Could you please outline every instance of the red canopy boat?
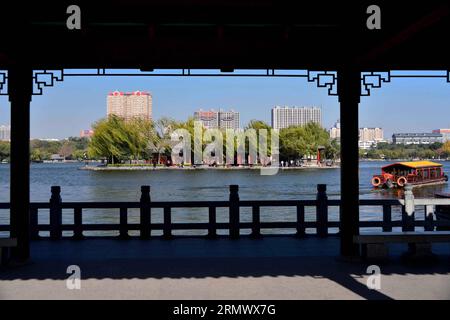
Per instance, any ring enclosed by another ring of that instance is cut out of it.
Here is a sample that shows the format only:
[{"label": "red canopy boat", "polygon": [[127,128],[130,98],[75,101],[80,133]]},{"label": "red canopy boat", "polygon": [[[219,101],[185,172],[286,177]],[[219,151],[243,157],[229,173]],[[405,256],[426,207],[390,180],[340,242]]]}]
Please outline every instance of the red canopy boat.
[{"label": "red canopy boat", "polygon": [[399,162],[384,166],[380,175],[374,175],[371,181],[372,185],[377,188],[382,187],[387,188],[402,187],[407,183],[414,186],[434,184],[441,184],[448,181],[448,176],[443,171],[442,164],[429,161],[417,161],[413,162]]}]

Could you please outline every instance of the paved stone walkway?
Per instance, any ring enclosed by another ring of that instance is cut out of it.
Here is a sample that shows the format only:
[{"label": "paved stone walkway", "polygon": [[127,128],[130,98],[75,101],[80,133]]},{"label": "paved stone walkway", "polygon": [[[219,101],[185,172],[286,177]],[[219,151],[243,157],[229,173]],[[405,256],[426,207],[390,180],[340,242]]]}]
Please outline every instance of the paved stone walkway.
[{"label": "paved stone walkway", "polygon": [[[301,299],[450,299],[450,246],[446,244],[434,245],[434,251],[437,255],[437,261],[407,262],[401,260],[400,255],[406,246],[396,245],[391,247],[392,258],[379,266],[381,270],[381,290],[372,290],[367,287],[367,267],[371,264],[364,262],[344,262],[338,256],[339,240],[334,237],[323,239],[313,237],[302,239],[287,237],[269,237],[258,240],[245,238],[238,240],[223,239],[211,240],[192,238],[169,240],[152,239],[147,241],[135,240],[120,241],[95,239],[82,241],[65,240],[54,242],[45,240],[37,241],[32,244],[33,259],[28,265],[4,268],[0,272],[0,299]],[[66,284],[68,275],[66,271],[69,265],[78,265],[81,269],[81,290],[68,290]]]}]

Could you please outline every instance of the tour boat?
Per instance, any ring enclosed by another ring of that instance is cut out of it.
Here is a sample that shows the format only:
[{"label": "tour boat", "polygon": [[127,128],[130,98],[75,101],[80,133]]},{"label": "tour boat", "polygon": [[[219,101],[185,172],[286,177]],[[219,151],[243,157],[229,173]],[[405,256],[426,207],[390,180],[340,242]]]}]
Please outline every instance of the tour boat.
[{"label": "tour boat", "polygon": [[407,184],[414,186],[418,186],[434,184],[442,184],[448,181],[448,176],[443,171],[442,164],[429,161],[413,161],[411,162],[399,162],[384,166],[380,175],[374,175],[371,181],[372,185],[377,188],[391,188],[395,187],[400,188]]}]

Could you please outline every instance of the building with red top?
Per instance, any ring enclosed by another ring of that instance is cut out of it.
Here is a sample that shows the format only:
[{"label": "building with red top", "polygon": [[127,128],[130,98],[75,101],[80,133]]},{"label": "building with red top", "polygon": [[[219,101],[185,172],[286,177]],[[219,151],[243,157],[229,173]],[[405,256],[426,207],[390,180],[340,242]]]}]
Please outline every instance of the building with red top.
[{"label": "building with red top", "polygon": [[152,95],[148,92],[139,91],[129,92],[125,92],[115,91],[108,94],[107,99],[107,114],[108,116],[113,114],[122,118],[126,120],[130,120],[134,118],[138,118],[142,119],[151,120],[152,118]]},{"label": "building with red top", "polygon": [[94,132],[92,129],[84,129],[86,130],[81,130],[80,133],[80,138],[91,138],[93,136]]}]

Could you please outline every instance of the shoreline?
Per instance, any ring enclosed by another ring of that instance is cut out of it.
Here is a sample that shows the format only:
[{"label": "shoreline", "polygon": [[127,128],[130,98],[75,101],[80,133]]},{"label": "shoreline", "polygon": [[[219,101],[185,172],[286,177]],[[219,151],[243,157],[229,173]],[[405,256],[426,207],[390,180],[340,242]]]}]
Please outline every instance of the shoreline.
[{"label": "shoreline", "polygon": [[[450,159],[422,159],[418,160],[406,159],[388,159],[390,160],[382,159],[359,159],[359,162],[390,162],[411,161],[427,161],[442,162],[446,162],[450,161]],[[65,161],[51,161],[35,162],[31,161],[30,164],[76,164],[76,163],[80,164],[84,164],[85,162],[86,161],[67,160]],[[11,163],[7,162],[0,162],[0,165],[8,165]],[[102,163],[99,161],[89,161],[89,163]],[[308,166],[304,166],[306,167],[302,167],[300,168],[310,167]],[[316,166],[310,166],[312,167],[317,168]]]},{"label": "shoreline", "polygon": [[168,170],[188,170],[192,171],[197,170],[259,170],[278,169],[282,171],[285,170],[297,170],[320,169],[337,169],[341,167],[337,165],[331,166],[314,166],[292,167],[259,167],[261,166],[253,167],[196,167],[182,167],[184,168],[176,167],[162,167],[142,166],[128,166],[112,167],[90,166],[85,166],[78,168],[79,170],[98,171],[145,171]]}]

